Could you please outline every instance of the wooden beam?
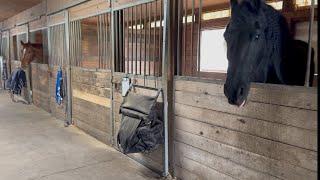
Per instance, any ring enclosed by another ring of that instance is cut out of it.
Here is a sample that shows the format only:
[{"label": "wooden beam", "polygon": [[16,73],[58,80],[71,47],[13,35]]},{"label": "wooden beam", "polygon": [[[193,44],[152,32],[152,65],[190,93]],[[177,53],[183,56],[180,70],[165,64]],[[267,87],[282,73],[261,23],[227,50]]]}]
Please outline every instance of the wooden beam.
[{"label": "wooden beam", "polygon": [[111,108],[111,102],[110,98],[108,98],[102,97],[87,93],[79,91],[80,90],[73,90],[72,93],[73,97],[75,97],[89,102],[103,106],[109,108]]}]

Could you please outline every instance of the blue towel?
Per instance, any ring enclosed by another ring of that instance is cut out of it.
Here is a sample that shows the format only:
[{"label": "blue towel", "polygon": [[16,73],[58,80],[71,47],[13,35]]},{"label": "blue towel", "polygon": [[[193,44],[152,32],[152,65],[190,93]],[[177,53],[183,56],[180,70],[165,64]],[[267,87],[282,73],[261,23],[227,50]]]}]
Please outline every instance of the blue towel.
[{"label": "blue towel", "polygon": [[56,95],[55,93],[56,103],[60,105],[61,105],[64,95],[63,92],[63,80],[61,67],[57,72],[56,87]]}]

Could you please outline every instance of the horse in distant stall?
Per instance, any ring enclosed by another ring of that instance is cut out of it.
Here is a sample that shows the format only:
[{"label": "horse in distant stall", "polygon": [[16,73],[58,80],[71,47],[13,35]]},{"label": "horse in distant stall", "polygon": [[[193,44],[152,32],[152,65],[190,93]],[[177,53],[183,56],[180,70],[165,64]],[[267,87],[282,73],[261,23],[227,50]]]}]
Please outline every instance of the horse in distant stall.
[{"label": "horse in distant stall", "polygon": [[[43,58],[43,48],[42,44],[34,43],[29,43],[31,42],[24,43],[22,40],[21,42],[21,47],[22,45],[21,52],[22,56],[21,61],[21,66],[22,70],[26,71],[26,70],[32,61],[39,60]],[[10,96],[13,102],[21,102],[25,104],[27,104],[28,103],[23,100],[15,100],[13,91],[10,91]],[[26,73],[28,73],[27,71]]]},{"label": "horse in distant stall", "polygon": [[[251,82],[268,83],[294,85],[304,85],[307,66],[308,48],[308,44],[302,41],[294,40],[289,31],[288,25],[284,16],[272,7],[266,4],[264,0],[231,0],[231,18],[224,34],[227,45],[228,68],[226,81],[224,87],[224,93],[227,98],[229,103],[241,107],[245,105],[249,92]],[[314,70],[313,51],[312,49],[312,57],[310,73],[310,82],[313,81]]]},{"label": "horse in distant stall", "polygon": [[38,60],[43,58],[43,48],[42,44],[37,43],[33,43],[27,42],[29,43],[23,43],[25,42],[21,41],[21,45],[22,47],[21,52],[22,50],[21,66],[23,69],[27,68],[29,64],[33,61]]}]

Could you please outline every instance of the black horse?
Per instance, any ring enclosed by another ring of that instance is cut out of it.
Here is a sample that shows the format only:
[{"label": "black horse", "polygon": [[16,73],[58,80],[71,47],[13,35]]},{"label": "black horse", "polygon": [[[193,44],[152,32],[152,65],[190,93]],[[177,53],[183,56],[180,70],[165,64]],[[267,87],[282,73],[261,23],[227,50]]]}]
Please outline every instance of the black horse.
[{"label": "black horse", "polygon": [[[227,43],[227,53],[228,63],[227,78],[224,87],[224,92],[230,104],[241,106],[245,104],[249,91],[251,82],[297,85],[304,85],[307,64],[308,44],[302,41],[295,40],[291,37],[285,17],[272,7],[268,5],[262,0],[231,0],[231,4],[232,12],[230,21],[226,29],[224,36]],[[312,83],[314,71],[314,63],[312,57],[310,77]],[[313,58],[313,50],[312,55]]]}]

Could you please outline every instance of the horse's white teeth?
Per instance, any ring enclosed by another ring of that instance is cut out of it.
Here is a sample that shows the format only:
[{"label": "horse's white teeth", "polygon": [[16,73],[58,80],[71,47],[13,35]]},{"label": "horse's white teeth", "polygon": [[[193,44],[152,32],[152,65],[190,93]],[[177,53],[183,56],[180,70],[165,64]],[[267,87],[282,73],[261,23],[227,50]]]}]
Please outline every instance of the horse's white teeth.
[{"label": "horse's white teeth", "polygon": [[246,102],[246,101],[245,99],[239,107],[241,108],[244,107],[244,106]]}]

